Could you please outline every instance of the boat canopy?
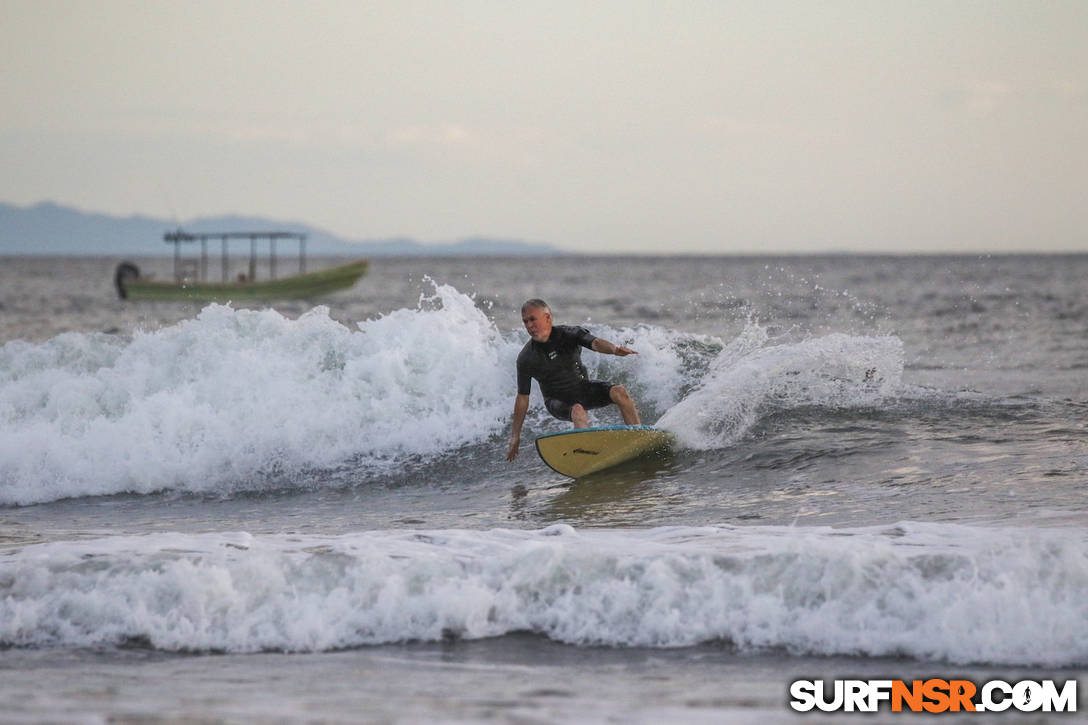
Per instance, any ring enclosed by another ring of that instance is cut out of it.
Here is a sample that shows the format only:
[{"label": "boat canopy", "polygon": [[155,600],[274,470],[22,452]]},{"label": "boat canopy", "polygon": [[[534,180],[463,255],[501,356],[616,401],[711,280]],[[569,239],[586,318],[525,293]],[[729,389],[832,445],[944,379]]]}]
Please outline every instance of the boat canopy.
[{"label": "boat canopy", "polygon": [[[299,274],[306,272],[306,260],[305,243],[308,235],[302,233],[282,231],[190,233],[179,228],[173,231],[166,232],[163,237],[165,242],[174,244],[174,276],[179,283],[188,277],[195,277],[202,282],[208,279],[208,259],[207,244],[209,240],[219,240],[221,244],[221,259],[222,281],[227,283],[229,272],[229,262],[228,241],[239,239],[248,239],[250,243],[250,252],[248,282],[256,281],[257,268],[258,242],[262,240],[268,240],[269,246],[270,276],[275,280],[277,273],[277,241],[281,239],[294,240],[299,243]],[[181,255],[181,244],[196,242],[201,243],[201,254],[199,268],[194,268],[183,263]]]}]

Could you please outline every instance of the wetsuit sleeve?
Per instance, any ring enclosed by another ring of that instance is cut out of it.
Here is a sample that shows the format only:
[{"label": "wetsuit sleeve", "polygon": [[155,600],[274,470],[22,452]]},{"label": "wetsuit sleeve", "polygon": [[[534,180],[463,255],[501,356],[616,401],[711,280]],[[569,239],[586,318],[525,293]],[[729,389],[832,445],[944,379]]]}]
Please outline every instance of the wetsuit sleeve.
[{"label": "wetsuit sleeve", "polygon": [[577,341],[581,346],[591,350],[592,343],[597,338],[585,328],[581,327],[576,327],[571,330],[574,334]]},{"label": "wetsuit sleeve", "polygon": [[528,363],[524,358],[524,355],[519,355],[517,362],[517,386],[519,395],[529,395],[531,391],[531,380],[532,378]]}]

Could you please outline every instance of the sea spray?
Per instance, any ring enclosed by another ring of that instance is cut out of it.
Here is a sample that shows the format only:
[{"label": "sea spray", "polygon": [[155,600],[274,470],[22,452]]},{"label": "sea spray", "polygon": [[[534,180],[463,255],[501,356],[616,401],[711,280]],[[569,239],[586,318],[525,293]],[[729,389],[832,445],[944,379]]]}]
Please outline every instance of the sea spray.
[{"label": "sea spray", "polygon": [[750,322],[741,335],[724,347],[697,388],[660,418],[657,425],[674,433],[683,446],[701,450],[724,447],[736,443],[762,418],[775,412],[806,407],[844,408],[877,405],[895,393],[901,381],[903,369],[902,343],[898,338],[854,336],[837,333],[796,343],[766,346],[767,336],[758,325]]},{"label": "sea spray", "polygon": [[[632,327],[615,327],[604,325],[586,325],[593,334],[618,344],[629,345],[639,354],[622,358],[586,352],[583,356],[590,378],[623,383],[635,398],[644,420],[653,421],[678,402],[695,387],[704,376],[709,364],[722,347],[721,340],[713,336],[691,334],[651,325],[639,325]],[[600,412],[591,412],[591,416],[601,416]]]}]

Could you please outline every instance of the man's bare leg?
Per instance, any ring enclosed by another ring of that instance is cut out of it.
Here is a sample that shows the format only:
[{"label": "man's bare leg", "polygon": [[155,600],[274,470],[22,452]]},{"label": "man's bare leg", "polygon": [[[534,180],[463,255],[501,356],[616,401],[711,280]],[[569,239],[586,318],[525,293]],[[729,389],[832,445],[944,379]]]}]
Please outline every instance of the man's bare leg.
[{"label": "man's bare leg", "polygon": [[571,419],[574,424],[575,429],[585,428],[589,426],[588,418],[588,414],[584,407],[580,404],[574,404],[571,409]]},{"label": "man's bare leg", "polygon": [[620,385],[615,385],[610,390],[610,399],[619,407],[624,423],[628,425],[638,425],[642,423],[633,399],[629,395],[624,386]]}]

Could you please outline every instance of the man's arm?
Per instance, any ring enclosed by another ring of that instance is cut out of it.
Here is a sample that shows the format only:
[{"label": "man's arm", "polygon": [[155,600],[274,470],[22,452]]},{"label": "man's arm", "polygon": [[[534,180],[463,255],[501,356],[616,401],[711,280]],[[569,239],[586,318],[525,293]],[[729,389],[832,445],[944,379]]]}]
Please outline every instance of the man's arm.
[{"label": "man's arm", "polygon": [[529,407],[529,395],[523,395],[519,394],[516,398],[515,403],[513,420],[509,446],[506,461],[512,461],[517,457],[520,444],[520,432]]},{"label": "man's arm", "polygon": [[625,356],[633,354],[637,354],[637,352],[625,346],[618,346],[600,337],[594,339],[591,345],[591,349],[596,352],[604,354],[609,354],[619,356]]}]

